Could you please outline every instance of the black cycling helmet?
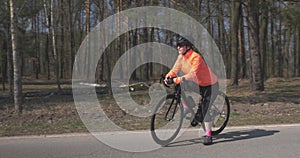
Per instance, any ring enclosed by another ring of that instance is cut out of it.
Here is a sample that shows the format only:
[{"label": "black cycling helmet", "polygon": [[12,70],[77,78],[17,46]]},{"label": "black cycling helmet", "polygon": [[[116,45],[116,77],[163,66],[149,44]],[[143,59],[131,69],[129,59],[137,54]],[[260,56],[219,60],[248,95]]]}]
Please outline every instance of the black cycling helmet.
[{"label": "black cycling helmet", "polygon": [[177,43],[177,47],[180,46],[188,46],[192,47],[193,46],[192,42],[194,42],[190,40],[194,40],[192,39],[194,38],[188,37],[188,39],[183,37],[180,37]]}]

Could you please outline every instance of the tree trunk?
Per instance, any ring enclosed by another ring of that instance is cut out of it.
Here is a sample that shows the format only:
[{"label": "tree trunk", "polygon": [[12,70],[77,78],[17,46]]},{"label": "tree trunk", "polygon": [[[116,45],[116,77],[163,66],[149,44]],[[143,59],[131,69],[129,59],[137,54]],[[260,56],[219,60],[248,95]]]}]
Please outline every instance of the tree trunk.
[{"label": "tree trunk", "polygon": [[[271,44],[270,44],[268,56],[267,63],[269,64],[267,64],[269,69],[268,70],[268,76],[270,77],[274,77],[275,75],[275,67],[276,69],[275,62],[275,53],[276,55],[275,47],[276,43],[274,35],[275,35],[275,29],[276,27],[274,18],[276,17],[272,16],[271,16],[270,21],[270,27],[271,31],[270,29],[271,34],[270,39]],[[274,7],[274,0],[269,0],[269,2],[272,8]],[[270,15],[275,15],[274,14],[274,12],[272,9]]]},{"label": "tree trunk", "polygon": [[[40,28],[39,26],[40,22],[39,17],[33,16],[33,30],[35,30],[35,41],[34,39],[35,43],[34,42],[35,46],[35,58],[34,62],[35,78],[38,79],[39,79],[40,69],[40,51],[41,53],[40,48]],[[33,6],[36,11],[37,8],[37,4],[35,3],[34,2]]]},{"label": "tree trunk", "polygon": [[261,63],[261,59],[259,45],[259,36],[258,38],[259,32],[259,23],[258,16],[259,12],[258,7],[259,0],[249,0],[248,3],[248,14],[249,18],[248,22],[249,32],[250,50],[251,62],[251,71],[250,86],[251,90],[263,91],[264,89],[264,84],[262,68]]},{"label": "tree trunk", "polygon": [[6,89],[5,85],[7,72],[7,65],[6,58],[7,60],[6,55],[2,55],[1,58],[2,58],[1,65],[2,79],[1,83],[2,81],[2,91],[4,92]]},{"label": "tree trunk", "polygon": [[290,56],[290,46],[291,36],[292,28],[291,30],[290,26],[286,26],[286,29],[284,35],[285,39],[284,50],[284,61],[283,70],[283,74],[285,78],[290,78],[291,76],[291,70],[289,69],[293,69],[290,66],[290,64],[291,60],[289,59],[293,59]]},{"label": "tree trunk", "polygon": [[[85,13],[86,18],[85,25],[86,28],[85,28],[87,40],[86,51],[88,54],[86,55],[85,56],[85,62],[89,64],[91,63],[90,55],[89,54],[91,50],[92,49],[91,42],[90,36],[88,36],[88,35],[90,31],[90,0],[86,0],[85,3],[85,9],[86,15]],[[87,73],[87,78],[88,76],[87,80],[90,82],[93,82],[93,79],[89,77],[91,76],[90,73],[91,73],[90,66],[88,65],[84,65],[85,68],[84,69]]]},{"label": "tree trunk", "polygon": [[50,27],[51,31],[52,47],[54,62],[54,68],[56,76],[57,87],[59,92],[61,91],[60,78],[59,72],[60,74],[59,67],[59,61],[57,53],[56,41],[56,37],[54,21],[55,21],[54,18],[54,0],[51,0],[51,6],[50,4],[51,9],[50,14],[51,22]]},{"label": "tree trunk", "polygon": [[57,1],[59,2],[58,6],[60,9],[59,13],[58,14],[61,18],[60,17],[60,22],[62,26],[60,28],[60,41],[56,43],[62,43],[60,44],[59,57],[59,64],[60,70],[59,74],[60,78],[65,78],[67,76],[65,72],[66,72],[67,69],[65,68],[66,64],[65,60],[64,60],[66,55],[68,54],[68,50],[67,43],[65,42],[67,38],[66,39],[67,35],[66,30],[68,30],[67,25],[66,18],[67,20],[67,15],[65,11],[65,6],[64,1]]},{"label": "tree trunk", "polygon": [[[7,76],[7,79],[9,87],[9,92],[10,96],[13,96],[13,67],[12,58],[11,43],[11,39],[9,32],[10,34],[9,26],[7,26],[8,31],[7,29],[4,33],[5,34],[6,52],[6,71],[5,71],[7,75],[4,76]],[[9,6],[8,7],[9,9]]]},{"label": "tree trunk", "polygon": [[231,4],[232,4],[231,15],[231,34],[230,32],[231,38],[231,54],[232,52],[231,59],[231,85],[238,85],[238,66],[239,68],[238,59],[238,36],[239,16],[239,12],[240,2],[238,2],[232,1]]},{"label": "tree trunk", "polygon": [[50,34],[51,34],[50,31],[51,28],[50,27],[51,18],[49,16],[48,9],[48,5],[46,0],[44,0],[44,8],[45,18],[46,28],[47,26],[46,31],[46,35],[45,52],[45,58],[47,78],[49,80],[51,79],[50,70],[50,59],[49,52]]},{"label": "tree trunk", "polygon": [[244,10],[242,5],[240,5],[239,12],[240,15],[239,26],[238,40],[239,44],[239,56],[240,60],[239,65],[240,69],[239,70],[241,79],[242,78],[246,78],[248,77],[247,68],[247,64],[245,48],[245,37],[244,20]]},{"label": "tree trunk", "polygon": [[[268,11],[268,6],[269,6],[266,0],[261,1],[262,5],[261,3],[262,9],[261,14],[261,18],[260,22],[261,22],[259,29],[259,41],[261,57],[262,57],[261,62],[262,67],[263,71],[261,72],[267,72],[267,64],[266,60],[267,54],[267,35]],[[265,74],[262,76],[267,77]]]},{"label": "tree trunk", "polygon": [[[277,41],[276,46],[277,46],[277,50],[278,54],[277,55],[277,59],[278,61],[276,71],[277,69],[277,76],[279,77],[283,77],[283,62],[284,64],[283,58],[284,58],[282,50],[283,50],[282,47],[283,47],[282,44],[282,20],[279,19],[278,24],[274,24],[277,25],[278,25]],[[281,9],[281,5],[278,5],[278,9],[277,12],[280,12],[282,8]],[[282,3],[281,0],[280,0],[280,4]],[[276,2],[275,3],[276,5]]]},{"label": "tree trunk", "polygon": [[[13,91],[14,85],[14,81],[13,83],[14,79],[13,66],[13,60],[11,44],[11,34],[8,33],[11,33],[10,27],[9,25],[11,24],[7,24],[7,30],[5,30],[5,36],[7,43],[6,42],[7,46],[7,68],[8,76],[9,92],[10,96],[13,96],[14,90]],[[10,9],[10,5],[8,2],[8,10]]]},{"label": "tree trunk", "polygon": [[11,39],[12,46],[13,60],[14,79],[14,102],[15,110],[16,112],[21,113],[22,111],[22,98],[23,100],[22,93],[22,81],[21,70],[20,55],[17,49],[17,39],[15,27],[15,21],[14,4],[14,0],[10,0],[10,21]]},{"label": "tree trunk", "polygon": [[[223,10],[222,5],[217,5],[218,17],[218,46],[221,54],[222,54],[224,62],[225,62],[225,65],[228,65],[226,64],[227,60],[225,60],[226,51],[225,42],[225,38],[224,36],[225,32],[224,25],[224,21]],[[218,3],[221,3],[221,0],[218,0]]]},{"label": "tree trunk", "polygon": [[296,55],[295,56],[295,61],[296,59],[295,64],[295,76],[299,77],[300,73],[300,27],[298,27],[296,28],[296,32],[295,39],[296,37],[295,42],[295,48],[296,46],[295,51]]},{"label": "tree trunk", "polygon": [[86,32],[89,33],[90,31],[90,0],[86,0],[85,4],[86,2]]},{"label": "tree trunk", "polygon": [[70,76],[72,76],[73,66],[75,58],[76,50],[77,50],[76,47],[75,39],[76,41],[75,34],[75,21],[77,20],[73,19],[73,16],[71,16],[75,13],[72,13],[71,8],[72,7],[71,2],[74,2],[71,0],[69,0],[69,8],[68,6],[69,12],[69,20],[70,36],[70,49],[71,53],[70,51],[71,56],[69,60],[71,61],[69,61],[70,67]]},{"label": "tree trunk", "polygon": [[[124,36],[119,35],[122,34],[121,33],[121,20],[122,20],[120,16],[118,16],[117,23],[117,33],[118,31],[119,37],[117,37],[115,51],[116,49],[117,55],[116,55],[118,58],[122,56],[122,51],[123,53],[122,46],[122,41],[124,40]],[[123,1],[121,0],[117,0],[116,12],[119,13],[122,11],[122,7]],[[120,73],[119,76],[120,79],[123,79],[124,73],[123,75],[124,71],[123,66],[124,66],[126,65],[119,64],[119,68],[118,68]],[[115,59],[116,62],[119,59]]]},{"label": "tree trunk", "polygon": [[[208,61],[210,61],[210,63],[214,63],[214,54],[213,47],[212,45],[214,36],[213,33],[214,33],[212,29],[213,28],[212,25],[212,17],[210,0],[206,0],[206,8],[207,16],[206,14],[207,18],[206,16],[207,22],[207,30],[209,34],[208,36],[210,35],[211,37],[206,38],[209,39],[208,44],[209,44],[208,47],[208,51],[210,52],[208,56]],[[213,71],[215,69],[214,65],[216,64],[211,64],[210,66]]]}]

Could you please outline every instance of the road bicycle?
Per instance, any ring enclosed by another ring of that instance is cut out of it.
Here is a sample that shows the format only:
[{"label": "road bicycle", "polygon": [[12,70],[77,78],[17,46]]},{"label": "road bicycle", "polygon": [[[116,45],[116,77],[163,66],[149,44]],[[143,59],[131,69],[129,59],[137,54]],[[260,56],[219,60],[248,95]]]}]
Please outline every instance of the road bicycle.
[{"label": "road bicycle", "polygon": [[[151,134],[154,141],[158,144],[165,146],[171,143],[178,135],[184,121],[182,120],[187,119],[190,121],[190,125],[194,127],[198,125],[201,125],[205,132],[205,124],[203,121],[199,122],[194,117],[198,108],[192,97],[186,94],[186,88],[180,84],[174,85],[174,91],[168,94],[161,99],[156,106],[153,111],[151,119]],[[212,135],[216,135],[223,131],[227,124],[229,119],[230,113],[230,103],[228,98],[222,91],[218,90],[216,99],[212,105],[211,103],[210,109],[206,112],[209,112],[212,119]],[[165,76],[162,76],[160,81],[165,86],[170,88],[170,86],[165,84],[163,80]],[[204,99],[202,97],[198,105],[202,108]],[[202,118],[205,118],[204,113],[200,112],[202,114]],[[187,115],[186,111],[190,112]],[[185,104],[185,106],[182,105]]]}]

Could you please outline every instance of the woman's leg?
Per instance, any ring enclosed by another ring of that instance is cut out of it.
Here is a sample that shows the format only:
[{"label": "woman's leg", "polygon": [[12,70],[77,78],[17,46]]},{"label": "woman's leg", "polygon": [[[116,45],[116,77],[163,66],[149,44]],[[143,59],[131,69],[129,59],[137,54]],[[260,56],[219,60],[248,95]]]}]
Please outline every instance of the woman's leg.
[{"label": "woman's leg", "polygon": [[216,94],[219,87],[218,83],[217,83],[213,85],[208,87],[202,87],[201,95],[203,96],[203,101],[204,101],[202,109],[204,118],[205,132],[206,130],[205,137],[206,135],[204,142],[205,145],[208,145],[212,143],[212,122],[213,118],[212,120],[209,110],[210,112],[210,107],[212,103],[213,103],[216,98],[217,95]]}]

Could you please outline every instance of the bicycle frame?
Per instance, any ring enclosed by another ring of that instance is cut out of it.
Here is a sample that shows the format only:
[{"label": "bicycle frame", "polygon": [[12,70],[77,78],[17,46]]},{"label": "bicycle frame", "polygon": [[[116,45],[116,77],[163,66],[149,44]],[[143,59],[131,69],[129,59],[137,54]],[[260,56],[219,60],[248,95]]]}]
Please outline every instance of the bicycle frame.
[{"label": "bicycle frame", "polygon": [[[182,93],[182,89],[180,88],[182,88],[180,84],[176,85],[175,86],[175,92],[173,93],[175,96],[175,97],[172,101],[165,115],[165,120],[170,121],[171,119],[172,121],[174,117],[178,107],[177,106],[177,105],[182,103],[183,100],[185,102],[188,109],[189,110],[194,114],[193,110],[190,104],[188,103],[187,98],[185,94],[186,93]],[[172,106],[173,106],[175,105],[175,107],[172,112],[172,117],[170,118],[168,118],[169,113],[171,110]],[[172,103],[174,103],[174,102],[175,100],[175,104]]]},{"label": "bicycle frame", "polygon": [[176,98],[176,102],[175,107],[173,111],[172,117],[170,118],[168,118],[169,113],[171,109],[174,104],[173,104],[175,99],[173,99],[165,115],[165,120],[169,121],[173,120],[177,109],[177,106],[176,105],[178,104],[178,100]]}]

